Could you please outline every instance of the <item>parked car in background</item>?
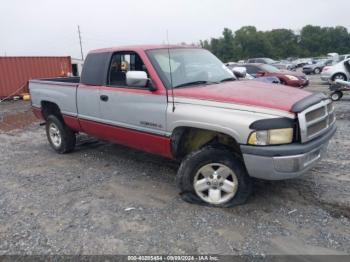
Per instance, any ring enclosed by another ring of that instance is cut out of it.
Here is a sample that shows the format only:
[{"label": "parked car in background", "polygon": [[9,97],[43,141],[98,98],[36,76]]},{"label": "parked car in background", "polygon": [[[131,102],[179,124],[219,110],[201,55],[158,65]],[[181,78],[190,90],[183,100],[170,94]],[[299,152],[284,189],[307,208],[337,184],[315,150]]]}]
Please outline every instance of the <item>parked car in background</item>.
[{"label": "parked car in background", "polygon": [[270,64],[277,68],[283,70],[287,70],[294,71],[298,68],[296,66],[291,63],[283,62],[285,61],[281,61],[279,62],[274,64]]},{"label": "parked car in background", "polygon": [[270,64],[274,64],[278,62],[279,61],[274,60],[270,58],[249,58],[251,59],[247,59],[246,63],[255,63]]},{"label": "parked car in background", "polygon": [[274,76],[253,76],[247,73],[247,69],[243,66],[239,64],[229,63],[227,63],[226,66],[233,72],[237,79],[250,80],[258,81],[266,83],[279,84],[280,84],[280,79]]},{"label": "parked car in background", "polygon": [[325,66],[332,65],[333,61],[332,59],[323,59],[314,61],[316,63],[305,65],[302,70],[304,74],[308,75],[309,74],[320,74]]},{"label": "parked car in background", "polygon": [[252,64],[247,64],[241,65],[247,68],[247,73],[255,77],[268,77],[273,76],[278,78],[282,84],[290,86],[303,88],[309,85],[309,81],[307,77],[302,73],[286,70],[281,70],[271,65],[255,63],[250,63]]},{"label": "parked car in background", "polygon": [[321,75],[321,80],[329,82],[330,81],[334,81],[338,79],[341,80],[348,81],[350,78],[350,58],[347,59],[336,64],[331,66],[327,66],[323,68]]},{"label": "parked car in background", "polygon": [[344,55],[340,55],[339,58],[339,62],[346,60],[350,58],[350,54],[342,54]]},{"label": "parked car in background", "polygon": [[304,66],[308,64],[312,64],[312,59],[310,58],[300,58],[298,59],[294,61],[293,60],[293,65],[297,68],[303,67]]},{"label": "parked car in background", "polygon": [[251,58],[246,61],[246,63],[257,63],[273,65],[279,69],[286,70],[296,70],[296,66],[288,61],[285,60],[277,61],[270,58]]},{"label": "parked car in background", "polygon": [[255,77],[247,73],[246,79],[251,80],[258,81],[266,83],[277,84],[281,84],[281,83],[278,77],[272,76],[259,77]]}]

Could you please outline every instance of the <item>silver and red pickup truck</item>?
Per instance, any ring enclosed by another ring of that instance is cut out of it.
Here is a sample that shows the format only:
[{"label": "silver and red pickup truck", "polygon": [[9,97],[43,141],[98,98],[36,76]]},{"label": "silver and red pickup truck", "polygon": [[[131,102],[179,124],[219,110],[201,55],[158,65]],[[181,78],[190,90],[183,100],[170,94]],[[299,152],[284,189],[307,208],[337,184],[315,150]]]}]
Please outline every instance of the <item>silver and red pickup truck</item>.
[{"label": "silver and red pickup truck", "polygon": [[237,81],[233,74],[221,61],[208,51],[200,48],[177,46],[136,46],[129,47],[102,49],[89,52],[85,61],[81,78],[64,78],[31,80],[29,84],[34,114],[45,120],[47,137],[53,149],[59,153],[66,153],[73,150],[76,142],[76,134],[80,132],[99,138],[176,160],[181,162],[177,177],[182,198],[188,202],[227,207],[245,203],[252,190],[252,177],[270,180],[279,180],[297,177],[313,167],[325,152],[329,141],[336,130],[334,109],[331,101],[322,94],[317,94],[293,88],[251,81]]}]

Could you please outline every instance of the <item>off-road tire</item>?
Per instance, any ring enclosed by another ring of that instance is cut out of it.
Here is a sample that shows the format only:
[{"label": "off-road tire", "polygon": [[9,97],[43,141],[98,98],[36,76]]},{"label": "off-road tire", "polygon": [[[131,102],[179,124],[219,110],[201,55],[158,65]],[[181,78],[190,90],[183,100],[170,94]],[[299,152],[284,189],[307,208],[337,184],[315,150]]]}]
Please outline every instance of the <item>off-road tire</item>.
[{"label": "off-road tire", "polygon": [[[191,153],[182,161],[177,174],[177,184],[180,190],[180,194],[183,200],[190,203],[219,207],[231,207],[243,204],[246,202],[252,191],[252,179],[248,174],[241,158],[225,147],[210,146],[206,146],[199,150]],[[220,163],[228,167],[233,171],[237,178],[238,186],[236,193],[232,198],[225,203],[214,205],[205,201],[198,196],[194,188],[194,179],[196,174],[200,168],[211,163]]]},{"label": "off-road tire", "polygon": [[[50,115],[47,117],[46,126],[46,130],[47,138],[52,148],[58,153],[62,154],[71,152],[74,148],[76,143],[76,136],[74,132],[60,119],[56,116],[54,115]],[[53,126],[57,127],[58,130],[61,138],[61,143],[60,141],[59,145],[55,145],[50,135],[50,127],[51,127]]]}]

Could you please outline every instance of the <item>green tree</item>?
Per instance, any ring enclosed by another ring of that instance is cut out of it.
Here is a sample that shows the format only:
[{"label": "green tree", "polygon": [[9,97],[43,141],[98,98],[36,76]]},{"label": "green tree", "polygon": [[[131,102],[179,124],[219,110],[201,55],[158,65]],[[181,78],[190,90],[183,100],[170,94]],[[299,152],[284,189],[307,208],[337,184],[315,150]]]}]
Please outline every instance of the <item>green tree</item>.
[{"label": "green tree", "polygon": [[291,30],[287,29],[276,29],[269,31],[259,31],[253,26],[245,26],[241,28],[234,33],[229,28],[224,28],[222,35],[218,38],[211,38],[210,41],[206,40],[200,42],[202,47],[208,49],[225,62],[255,57],[271,57],[277,59],[285,58],[293,56],[300,57],[308,57],[323,56],[330,52],[336,52],[340,54],[350,53],[350,35],[347,29],[341,26],[331,27],[324,27],[308,25],[302,28],[300,34],[295,33]]},{"label": "green tree", "polygon": [[340,54],[343,54],[349,52],[350,44],[350,36],[347,29],[346,28],[341,26],[336,26],[338,27],[328,27],[322,28],[322,37],[320,45],[321,44],[322,45],[321,50],[323,54],[325,54],[331,52],[336,52]]},{"label": "green tree", "polygon": [[292,30],[284,29],[275,29],[265,33],[268,40],[272,48],[272,53],[271,51],[272,58],[279,59],[294,56],[298,56],[300,53],[300,49],[298,45],[298,37]]},{"label": "green tree", "polygon": [[239,59],[245,59],[251,57],[268,57],[271,55],[272,49],[271,45],[268,40],[264,32],[259,31],[258,32],[254,26],[245,26],[235,32],[234,44],[237,48],[238,54]]}]

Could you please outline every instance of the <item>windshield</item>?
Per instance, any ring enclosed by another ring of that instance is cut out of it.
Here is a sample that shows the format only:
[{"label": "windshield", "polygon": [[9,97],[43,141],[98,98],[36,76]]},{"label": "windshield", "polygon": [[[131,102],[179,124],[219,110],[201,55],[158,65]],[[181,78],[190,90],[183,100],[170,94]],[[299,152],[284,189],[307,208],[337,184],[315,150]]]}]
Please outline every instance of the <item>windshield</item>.
[{"label": "windshield", "polygon": [[272,73],[276,72],[275,73],[281,72],[280,71],[280,70],[274,66],[266,64],[262,64],[264,65],[261,65],[261,67],[264,71]]},{"label": "windshield", "polygon": [[147,51],[147,53],[152,63],[167,89],[172,87],[171,86],[175,88],[183,86],[192,86],[198,84],[208,84],[217,83],[222,81],[235,80],[235,78],[231,70],[226,67],[220,60],[207,50],[194,48],[180,48],[176,49],[173,48],[169,49],[159,49]]}]

